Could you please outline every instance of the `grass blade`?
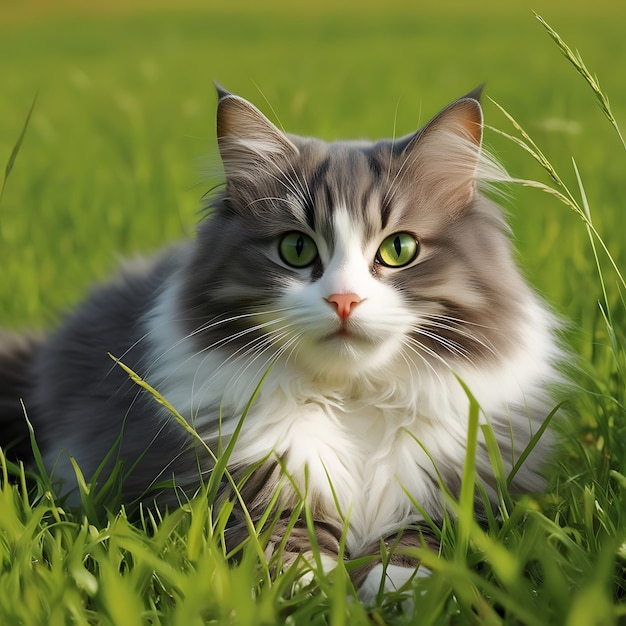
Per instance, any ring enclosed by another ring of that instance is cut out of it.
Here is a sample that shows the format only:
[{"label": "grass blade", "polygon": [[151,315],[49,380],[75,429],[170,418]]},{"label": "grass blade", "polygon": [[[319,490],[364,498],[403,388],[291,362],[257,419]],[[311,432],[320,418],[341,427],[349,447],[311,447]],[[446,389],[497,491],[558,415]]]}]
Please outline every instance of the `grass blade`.
[{"label": "grass blade", "polygon": [[456,554],[457,558],[464,560],[469,544],[471,529],[474,519],[474,508],[476,473],[476,455],[478,439],[480,406],[468,387],[461,379],[456,377],[462,387],[469,401],[466,452],[460,491],[458,516],[459,526],[459,540]]},{"label": "grass blade", "polygon": [[535,17],[542,25],[559,48],[564,56],[575,68],[579,74],[583,77],[594,93],[601,109],[616,131],[624,148],[626,149],[626,143],[622,135],[615,118],[611,110],[608,98],[601,88],[597,77],[591,74],[578,51],[573,51],[554,29],[538,14],[534,12]]},{"label": "grass blade", "polygon": [[509,488],[515,476],[539,441],[543,435],[556,414],[563,405],[563,403],[559,403],[547,416],[537,431],[532,437],[527,445],[520,455],[507,478],[507,486]]},{"label": "grass blade", "polygon": [[14,166],[17,156],[18,155],[24,138],[37,100],[37,92],[34,97],[28,113],[21,131],[9,157],[9,159],[5,167],[5,169],[2,186],[0,189],[0,204],[1,204],[6,184],[9,176]]}]

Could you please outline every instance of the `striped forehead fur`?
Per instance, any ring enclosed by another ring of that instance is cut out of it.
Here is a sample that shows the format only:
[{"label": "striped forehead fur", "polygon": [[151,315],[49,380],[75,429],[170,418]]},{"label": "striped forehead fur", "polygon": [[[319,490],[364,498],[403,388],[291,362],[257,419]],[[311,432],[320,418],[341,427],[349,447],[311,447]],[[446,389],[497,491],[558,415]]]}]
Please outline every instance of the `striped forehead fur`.
[{"label": "striped forehead fur", "polygon": [[421,211],[425,219],[430,208],[437,213],[432,216],[440,226],[445,207],[461,210],[471,201],[479,190],[492,192],[492,183],[506,182],[509,178],[505,171],[487,151],[454,133],[438,132],[437,142],[418,143],[409,153],[394,154],[393,142],[386,140],[371,143],[340,141],[331,143],[289,135],[294,152],[276,151],[264,154],[257,153],[258,143],[247,153],[245,142],[239,139],[231,147],[222,147],[229,184],[226,194],[230,207],[239,207],[269,219],[274,211],[295,217],[313,231],[326,228],[335,206],[348,206],[356,219],[365,220],[368,232],[375,233],[386,228],[395,203],[411,205],[414,211]]},{"label": "striped forehead fur", "polygon": [[[387,141],[372,143],[340,141],[328,144],[318,140],[290,136],[290,140],[298,150],[296,157],[273,159],[271,164],[261,170],[244,170],[239,174],[251,177],[243,181],[238,175],[234,178],[228,196],[233,205],[244,211],[246,219],[259,219],[261,229],[276,220],[286,228],[291,221],[293,228],[305,227],[332,242],[332,214],[337,206],[347,207],[355,219],[363,225],[368,237],[377,236],[388,227],[391,220],[399,224],[408,213],[420,219],[418,236],[431,237],[445,227],[450,218],[445,209],[453,204],[460,180],[465,176],[467,196],[463,198],[463,208],[476,198],[478,189],[493,181],[503,182],[507,175],[485,151],[460,137],[440,132],[440,140],[448,139],[448,149],[418,144],[410,154],[394,154],[393,142]],[[498,207],[489,212],[489,218],[498,222],[502,229],[507,230]],[[477,206],[488,206],[480,201]]]}]

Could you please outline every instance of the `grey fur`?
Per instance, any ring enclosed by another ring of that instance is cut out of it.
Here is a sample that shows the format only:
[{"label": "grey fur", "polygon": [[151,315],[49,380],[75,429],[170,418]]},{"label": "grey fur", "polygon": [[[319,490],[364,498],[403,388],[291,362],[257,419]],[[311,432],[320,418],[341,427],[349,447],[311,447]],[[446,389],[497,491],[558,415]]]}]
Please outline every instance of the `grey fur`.
[{"label": "grey fur", "polygon": [[29,438],[23,403],[30,393],[31,385],[29,372],[41,339],[34,335],[30,336],[5,333],[0,333],[0,424],[2,428],[2,444],[12,459],[27,461],[30,457],[30,447],[28,443]]}]

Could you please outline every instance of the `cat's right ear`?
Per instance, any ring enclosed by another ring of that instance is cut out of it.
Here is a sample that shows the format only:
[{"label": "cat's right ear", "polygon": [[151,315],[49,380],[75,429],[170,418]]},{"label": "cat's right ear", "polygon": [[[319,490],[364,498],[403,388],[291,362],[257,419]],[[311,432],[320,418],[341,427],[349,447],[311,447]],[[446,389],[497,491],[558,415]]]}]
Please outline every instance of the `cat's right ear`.
[{"label": "cat's right ear", "polygon": [[253,105],[245,99],[233,94],[216,84],[218,93],[217,120],[217,137],[219,150],[226,173],[227,179],[244,178],[258,178],[260,172],[279,168],[283,160],[298,155],[298,149],[281,130],[273,124]]}]

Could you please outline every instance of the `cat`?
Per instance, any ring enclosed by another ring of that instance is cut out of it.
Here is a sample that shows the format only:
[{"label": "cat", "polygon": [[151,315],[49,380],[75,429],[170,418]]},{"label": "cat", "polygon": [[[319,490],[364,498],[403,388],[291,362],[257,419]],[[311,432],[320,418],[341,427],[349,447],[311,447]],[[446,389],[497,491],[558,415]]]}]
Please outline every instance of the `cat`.
[{"label": "cat", "polygon": [[[6,444],[13,440],[15,454],[26,454],[24,410],[30,419],[46,465],[68,490],[77,485],[70,454],[89,479],[110,450],[115,450],[100,480],[118,459],[131,470],[123,485],[126,501],[149,497],[149,490],[172,476],[178,489],[192,495],[215,461],[151,394],[139,388],[109,356],[114,355],[162,394],[215,452],[229,441],[245,413],[227,468],[236,481],[248,476],[240,491],[253,520],[259,520],[279,487],[282,515],[276,523],[268,551],[280,541],[289,515],[304,493],[310,507],[325,570],[336,565],[343,531],[347,558],[379,554],[381,539],[397,550],[385,567],[376,558],[352,573],[365,598],[383,583],[386,589],[401,588],[411,577],[429,573],[401,550],[407,546],[438,546],[415,502],[435,521],[442,521],[444,506],[439,480],[458,495],[466,449],[469,402],[462,380],[480,404],[482,421],[492,427],[508,473],[555,406],[554,388],[562,382],[558,321],[523,278],[513,258],[510,233],[500,207],[483,192],[488,183],[506,180],[506,174],[482,147],[483,121],[479,89],[450,103],[418,131],[400,139],[327,142],[284,133],[248,101],[218,86],[217,137],[226,184],[210,202],[193,241],[172,246],[151,260],[128,263],[111,282],[101,285],[47,337],[4,336],[0,343],[0,419]],[[542,469],[550,453],[552,437],[544,433],[514,477],[511,488],[521,493],[543,489]],[[485,441],[479,431],[476,472],[490,499],[497,503],[496,484]],[[285,544],[285,563],[311,551],[307,528],[298,522]],[[247,530],[235,514],[229,533],[241,540]]]}]

